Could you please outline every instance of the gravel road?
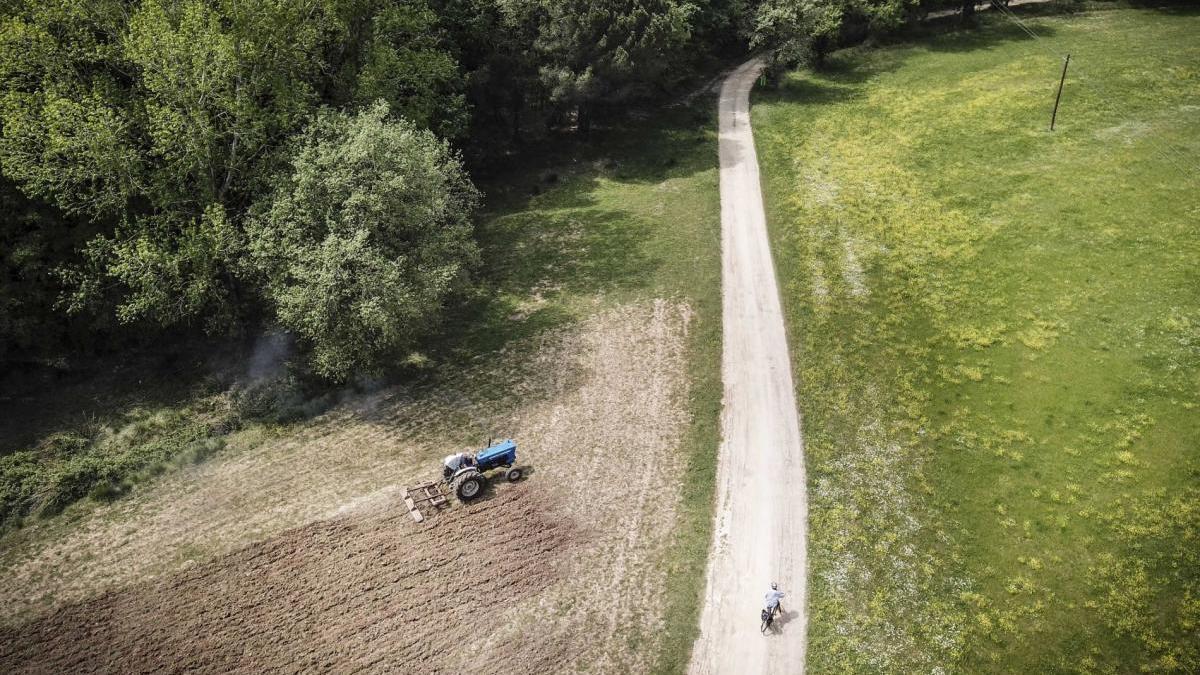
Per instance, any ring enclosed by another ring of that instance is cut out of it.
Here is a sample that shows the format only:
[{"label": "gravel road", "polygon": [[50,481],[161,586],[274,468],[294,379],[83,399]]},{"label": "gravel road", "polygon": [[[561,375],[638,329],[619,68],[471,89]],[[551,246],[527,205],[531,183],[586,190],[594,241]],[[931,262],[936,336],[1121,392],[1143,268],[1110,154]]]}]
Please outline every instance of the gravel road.
[{"label": "gravel road", "polygon": [[[692,673],[803,673],[805,665],[806,631],[806,539],[807,503],[803,448],[783,318],[765,222],[757,159],[750,123],[748,95],[763,65],[752,59],[726,78],[720,93],[720,191],[722,214],[723,279],[723,360],[724,402],[718,477],[718,501],[701,626],[690,669]],[[759,612],[771,581],[777,581],[787,596],[782,602],[785,612],[768,635],[760,634]]]}]

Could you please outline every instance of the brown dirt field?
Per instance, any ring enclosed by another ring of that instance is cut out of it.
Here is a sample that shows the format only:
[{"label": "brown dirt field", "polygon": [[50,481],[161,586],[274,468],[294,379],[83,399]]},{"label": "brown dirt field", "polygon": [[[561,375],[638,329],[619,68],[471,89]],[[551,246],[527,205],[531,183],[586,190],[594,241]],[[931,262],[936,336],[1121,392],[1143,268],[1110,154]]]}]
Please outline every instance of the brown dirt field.
[{"label": "brown dirt field", "polygon": [[[115,592],[62,609],[34,623],[0,633],[0,671],[18,673],[141,672],[219,672],[392,670],[419,662],[425,672],[456,672],[461,639],[487,633],[492,609],[547,590],[562,574],[574,534],[569,520],[561,518],[525,483],[476,505],[445,514],[436,524],[416,525],[400,502],[374,513],[345,517],[306,526],[163,580]],[[523,670],[540,671],[564,660],[563,644],[529,635],[472,658],[474,672],[507,672],[518,662]]]},{"label": "brown dirt field", "polygon": [[[551,664],[568,671],[613,672],[645,671],[657,653],[663,606],[662,588],[680,498],[681,442],[688,423],[686,341],[690,312],[686,305],[660,300],[606,309],[568,329],[553,331],[420,390],[389,389],[350,399],[343,406],[279,437],[239,445],[203,464],[165,477],[151,488],[109,505],[90,505],[78,515],[28,527],[0,551],[1,670],[38,668],[44,654],[53,670],[119,669],[127,649],[152,669],[186,667],[292,670],[386,670],[428,662],[443,672],[486,671],[539,672]],[[440,456],[481,439],[474,419],[519,443],[520,463],[532,468],[525,482],[496,484],[482,516],[458,507],[433,517],[425,529],[410,522],[398,505],[400,487],[436,474]],[[508,565],[515,571],[489,588],[478,612],[444,610],[420,633],[411,612],[473,564]],[[454,562],[435,567],[442,534],[457,542],[466,519],[512,523],[505,527],[486,527],[487,552],[453,552]],[[505,532],[525,532],[523,523],[561,538],[540,553],[511,552],[542,535],[505,539]],[[389,581],[425,564],[431,571],[407,584]],[[441,636],[472,636],[456,648]],[[362,567],[369,562],[384,569],[377,576]],[[472,400],[469,413],[456,402]]]}]

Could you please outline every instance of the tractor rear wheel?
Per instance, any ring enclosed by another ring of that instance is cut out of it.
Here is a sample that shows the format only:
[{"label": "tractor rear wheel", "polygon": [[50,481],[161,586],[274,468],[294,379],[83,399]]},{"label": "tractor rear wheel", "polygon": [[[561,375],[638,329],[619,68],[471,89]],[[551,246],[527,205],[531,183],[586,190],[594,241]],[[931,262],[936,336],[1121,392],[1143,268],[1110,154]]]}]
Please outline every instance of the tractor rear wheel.
[{"label": "tractor rear wheel", "polygon": [[513,467],[506,472],[506,476],[507,480],[511,482],[515,482],[521,479],[523,475],[523,470],[518,467]]},{"label": "tractor rear wheel", "polygon": [[484,485],[484,478],[481,473],[471,472],[456,477],[451,486],[452,491],[457,497],[461,501],[465,502],[475,498],[482,492]]}]

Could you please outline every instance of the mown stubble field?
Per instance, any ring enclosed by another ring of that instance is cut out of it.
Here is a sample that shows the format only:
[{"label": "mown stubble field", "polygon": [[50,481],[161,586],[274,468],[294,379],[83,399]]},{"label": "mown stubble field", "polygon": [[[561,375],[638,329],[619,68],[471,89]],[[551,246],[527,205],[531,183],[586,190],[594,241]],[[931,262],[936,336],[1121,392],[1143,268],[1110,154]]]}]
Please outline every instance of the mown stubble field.
[{"label": "mown stubble field", "polygon": [[[684,304],[659,301],[607,310],[571,329],[558,330],[433,390],[410,394],[386,390],[316,420],[297,433],[176,475],[135,499],[98,509],[67,535],[10,566],[2,598],[6,621],[38,617],[4,630],[0,663],[6,672],[167,671],[254,671],[299,668],[393,669],[419,662],[438,672],[539,672],[555,664],[585,665],[607,671],[644,670],[657,651],[664,601],[659,571],[669,547],[678,501],[679,442],[687,426],[686,344],[691,310]],[[429,420],[456,420],[463,412],[438,406],[474,389],[504,386],[512,393],[511,405],[488,409],[488,424],[520,441],[521,461],[533,470],[520,484],[495,482],[488,497],[469,507],[458,505],[419,524],[412,521],[398,495],[400,486],[436,474],[440,453],[462,443],[463,435]]]}]

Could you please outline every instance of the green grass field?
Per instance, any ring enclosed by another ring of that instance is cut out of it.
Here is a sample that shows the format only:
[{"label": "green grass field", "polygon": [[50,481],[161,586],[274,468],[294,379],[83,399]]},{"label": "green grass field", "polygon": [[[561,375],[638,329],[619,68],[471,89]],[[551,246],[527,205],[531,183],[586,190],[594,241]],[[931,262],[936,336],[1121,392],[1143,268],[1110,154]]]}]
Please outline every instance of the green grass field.
[{"label": "green grass field", "polygon": [[[786,304],[810,467],[811,529],[810,667],[815,672],[932,672],[1196,672],[1200,665],[1200,147],[1200,11],[1193,9],[1096,10],[1059,17],[1023,16],[1041,39],[1034,41],[1001,16],[986,16],[981,27],[884,48],[845,50],[823,72],[792,72],[777,90],[759,93],[753,113],[776,260]],[[1072,56],[1056,132],[1047,130],[1063,52]]]}]

